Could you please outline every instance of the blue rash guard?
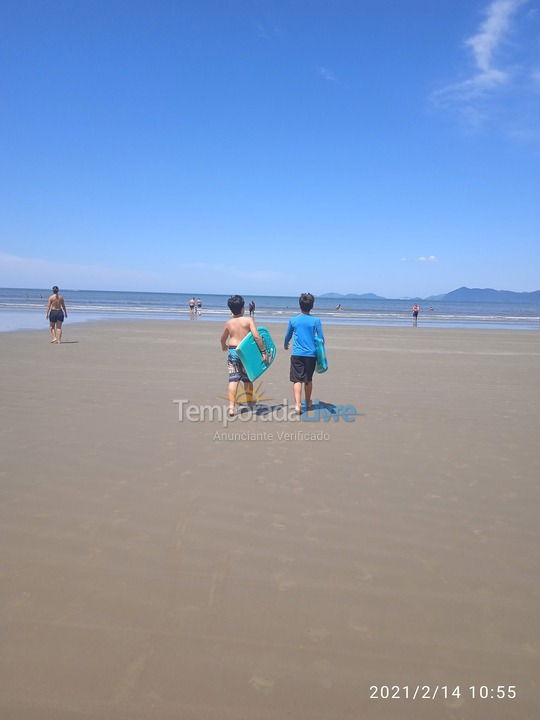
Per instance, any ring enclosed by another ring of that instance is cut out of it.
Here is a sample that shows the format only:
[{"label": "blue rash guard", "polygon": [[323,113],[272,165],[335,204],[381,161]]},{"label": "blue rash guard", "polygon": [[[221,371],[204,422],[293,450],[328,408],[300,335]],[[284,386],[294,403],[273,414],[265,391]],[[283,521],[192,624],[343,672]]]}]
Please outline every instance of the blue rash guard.
[{"label": "blue rash guard", "polygon": [[284,341],[284,345],[287,345],[293,337],[292,355],[304,357],[316,357],[316,350],[314,338],[316,335],[324,341],[324,336],[320,319],[311,315],[302,313],[290,319],[286,335]]}]

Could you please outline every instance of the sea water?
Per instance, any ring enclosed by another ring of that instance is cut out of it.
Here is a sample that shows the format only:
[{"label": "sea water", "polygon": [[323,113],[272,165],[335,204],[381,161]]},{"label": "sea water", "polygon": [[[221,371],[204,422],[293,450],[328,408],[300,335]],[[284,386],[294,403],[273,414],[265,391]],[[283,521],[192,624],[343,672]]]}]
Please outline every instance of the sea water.
[{"label": "sea water", "polygon": [[[102,321],[130,319],[170,319],[191,322],[188,303],[193,294],[111,291],[74,290],[61,290],[69,313],[68,322]],[[540,303],[474,302],[420,301],[419,327],[483,328],[540,330]],[[412,324],[412,299],[388,299],[374,300],[318,297],[314,311],[327,324],[352,325],[404,326]],[[0,289],[0,331],[20,329],[46,328],[48,324],[45,317],[46,304],[51,291],[47,289],[5,289]],[[298,311],[298,298],[290,296],[267,296],[245,295],[246,313],[248,304],[252,299],[256,304],[256,318],[258,323],[285,322]],[[202,293],[194,296],[201,297],[203,303],[201,315],[195,322],[223,321],[230,315],[227,305],[228,296]],[[343,309],[336,310],[339,302]]]}]

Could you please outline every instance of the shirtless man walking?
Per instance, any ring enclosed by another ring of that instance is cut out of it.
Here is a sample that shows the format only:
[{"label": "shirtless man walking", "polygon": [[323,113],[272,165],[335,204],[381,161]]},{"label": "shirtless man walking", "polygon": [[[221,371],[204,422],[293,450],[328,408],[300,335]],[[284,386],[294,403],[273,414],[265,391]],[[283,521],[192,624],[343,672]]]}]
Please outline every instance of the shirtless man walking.
[{"label": "shirtless man walking", "polygon": [[51,343],[55,343],[60,344],[62,336],[62,324],[64,320],[68,315],[63,296],[60,295],[58,286],[54,286],[52,289],[53,293],[49,298],[46,314],[46,318],[48,318],[50,323]]}]

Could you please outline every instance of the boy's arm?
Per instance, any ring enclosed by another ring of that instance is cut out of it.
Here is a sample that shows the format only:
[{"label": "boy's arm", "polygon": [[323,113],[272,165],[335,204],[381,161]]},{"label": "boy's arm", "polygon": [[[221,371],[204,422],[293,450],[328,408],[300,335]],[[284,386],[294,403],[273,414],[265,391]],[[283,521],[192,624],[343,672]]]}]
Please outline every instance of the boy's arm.
[{"label": "boy's arm", "polygon": [[226,324],[220,340],[221,342],[222,351],[226,351],[228,349],[227,346],[226,341],[229,336],[229,329]]},{"label": "boy's arm", "polygon": [[250,316],[249,323],[250,331],[254,338],[264,359],[266,359],[266,352],[263,340],[260,336],[254,322]]},{"label": "boy's arm", "polygon": [[284,339],[284,349],[288,351],[290,341],[292,337],[293,333],[293,328],[291,322],[292,321],[289,321],[287,330],[286,335]]},{"label": "boy's arm", "polygon": [[68,316],[67,310],[65,304],[64,298],[62,296],[61,305],[65,314],[66,319]]},{"label": "boy's arm", "polygon": [[48,318],[50,310],[51,302],[51,298],[49,298],[47,307],[46,312],[46,318]]},{"label": "boy's arm", "polygon": [[319,318],[316,325],[317,336],[324,342],[325,342],[325,340],[321,322]]}]

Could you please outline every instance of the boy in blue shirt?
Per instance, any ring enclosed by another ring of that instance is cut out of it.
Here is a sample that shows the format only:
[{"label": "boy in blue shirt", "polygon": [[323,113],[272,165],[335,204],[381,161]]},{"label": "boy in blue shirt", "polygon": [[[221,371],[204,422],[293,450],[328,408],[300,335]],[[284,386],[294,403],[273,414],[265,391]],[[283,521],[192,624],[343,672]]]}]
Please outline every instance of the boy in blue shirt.
[{"label": "boy in blue shirt", "polygon": [[314,296],[310,293],[303,293],[299,299],[301,314],[290,319],[284,342],[284,347],[287,351],[292,337],[293,341],[290,369],[290,380],[293,384],[294,398],[296,413],[300,414],[302,410],[301,402],[302,398],[302,384],[304,386],[306,410],[312,409],[312,379],[316,364],[316,356],[315,335],[324,341],[324,336],[320,319],[309,314],[314,304]]}]

